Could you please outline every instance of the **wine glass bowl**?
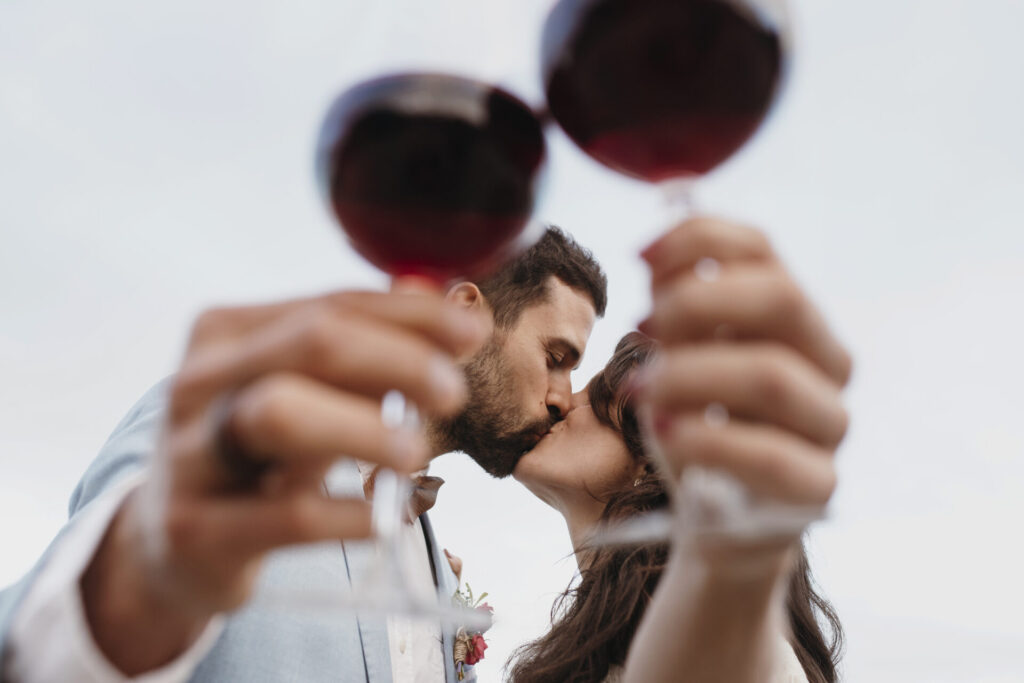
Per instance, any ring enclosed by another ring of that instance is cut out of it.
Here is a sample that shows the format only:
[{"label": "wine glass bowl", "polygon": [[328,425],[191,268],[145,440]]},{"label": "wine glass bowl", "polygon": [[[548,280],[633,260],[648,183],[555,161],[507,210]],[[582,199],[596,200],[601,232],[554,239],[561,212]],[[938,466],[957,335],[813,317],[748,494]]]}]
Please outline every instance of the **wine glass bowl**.
[{"label": "wine glass bowl", "polygon": [[542,43],[542,74],[549,112],[571,139],[592,158],[621,173],[650,182],[704,175],[728,158],[754,134],[772,106],[787,68],[788,45],[784,6],[780,2],[708,0],[561,0],[551,11],[544,27]]},{"label": "wine glass bowl", "polygon": [[356,252],[392,276],[416,275],[441,283],[457,278],[481,276],[521,249],[535,203],[547,156],[542,126],[526,104],[502,89],[469,78],[433,73],[405,73],[376,78],[356,85],[335,100],[320,130],[315,165],[320,189]]}]

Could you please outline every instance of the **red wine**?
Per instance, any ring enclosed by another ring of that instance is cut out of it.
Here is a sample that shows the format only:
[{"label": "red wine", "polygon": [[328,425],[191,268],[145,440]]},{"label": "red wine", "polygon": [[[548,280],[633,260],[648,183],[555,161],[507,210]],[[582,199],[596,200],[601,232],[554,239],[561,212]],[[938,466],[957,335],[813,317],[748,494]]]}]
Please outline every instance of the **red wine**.
[{"label": "red wine", "polygon": [[649,181],[704,174],[729,157],[755,132],[771,106],[785,67],[784,46],[776,26],[741,0],[561,0],[550,13],[544,29],[542,63],[549,110],[568,135],[593,158],[620,172]]},{"label": "red wine", "polygon": [[353,247],[373,264],[391,274],[425,276],[438,281],[482,274],[511,249],[530,219],[546,152],[541,124],[526,105],[505,91],[471,80],[435,74],[403,74],[367,81],[342,94],[334,103],[321,129],[317,157],[318,180]]}]

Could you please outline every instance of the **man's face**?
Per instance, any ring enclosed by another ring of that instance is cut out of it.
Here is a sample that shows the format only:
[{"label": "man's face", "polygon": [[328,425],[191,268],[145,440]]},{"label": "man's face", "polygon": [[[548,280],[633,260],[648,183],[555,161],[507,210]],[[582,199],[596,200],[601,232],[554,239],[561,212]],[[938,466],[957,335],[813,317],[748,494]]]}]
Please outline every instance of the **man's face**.
[{"label": "man's face", "polygon": [[511,474],[520,456],[534,447],[553,425],[568,413],[572,396],[570,374],[579,364],[596,317],[594,306],[589,297],[553,277],[549,280],[547,299],[524,308],[513,328],[506,330],[496,330],[494,336],[465,368],[470,393],[466,410],[446,427],[452,447],[467,453],[491,475],[500,478]]}]

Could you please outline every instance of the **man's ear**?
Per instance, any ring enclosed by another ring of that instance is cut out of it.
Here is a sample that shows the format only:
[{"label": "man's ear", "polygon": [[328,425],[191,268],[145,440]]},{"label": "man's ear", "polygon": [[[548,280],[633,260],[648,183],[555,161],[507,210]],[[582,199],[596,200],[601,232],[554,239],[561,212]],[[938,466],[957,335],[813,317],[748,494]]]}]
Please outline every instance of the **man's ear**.
[{"label": "man's ear", "polygon": [[460,282],[449,289],[446,294],[446,301],[457,306],[490,314],[490,310],[485,298],[477,285],[471,282]]},{"label": "man's ear", "polygon": [[459,283],[449,288],[445,297],[446,302],[478,313],[486,319],[488,324],[488,336],[494,333],[494,322],[493,313],[484,296],[477,285],[468,281]]}]

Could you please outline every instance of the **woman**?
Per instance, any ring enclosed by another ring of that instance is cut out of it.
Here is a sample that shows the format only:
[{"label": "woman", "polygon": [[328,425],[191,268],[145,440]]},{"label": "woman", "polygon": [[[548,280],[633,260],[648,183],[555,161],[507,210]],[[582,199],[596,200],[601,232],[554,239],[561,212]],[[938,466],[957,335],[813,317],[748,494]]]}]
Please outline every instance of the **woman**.
[{"label": "woman", "polygon": [[[686,564],[702,551],[695,542],[671,561],[668,543],[623,547],[587,548],[586,536],[597,524],[613,522],[668,506],[668,491],[646,452],[637,419],[630,400],[627,378],[639,367],[647,364],[655,347],[652,341],[637,332],[623,338],[605,369],[591,380],[586,389],[573,396],[573,410],[530,452],[520,459],[513,476],[565,517],[580,567],[579,583],[562,594],[553,611],[553,627],[546,635],[518,649],[509,665],[510,679],[515,683],[617,680],[660,579],[671,563]],[[769,572],[769,581],[789,583],[784,611],[785,625],[776,629],[779,648],[771,654],[773,681],[807,680],[811,683],[834,683],[842,636],[839,621],[829,604],[813,590],[805,552],[797,540],[792,563],[786,562]],[[736,622],[746,622],[745,604],[715,605],[711,608]],[[660,643],[634,645],[634,658],[658,657]],[[687,590],[674,585],[654,599],[668,602]],[[827,622],[831,636],[827,640],[817,622],[816,613]],[[745,562],[749,557],[726,559],[717,569]],[[741,591],[727,590],[726,601],[738,602]],[[720,634],[707,637],[712,646],[720,641]],[[783,641],[782,631],[788,632],[791,651]],[[673,643],[676,634],[669,634],[664,642]],[[688,541],[677,539],[677,545],[686,546]],[[686,570],[677,574],[685,582]],[[781,604],[775,610],[782,616]]]}]

